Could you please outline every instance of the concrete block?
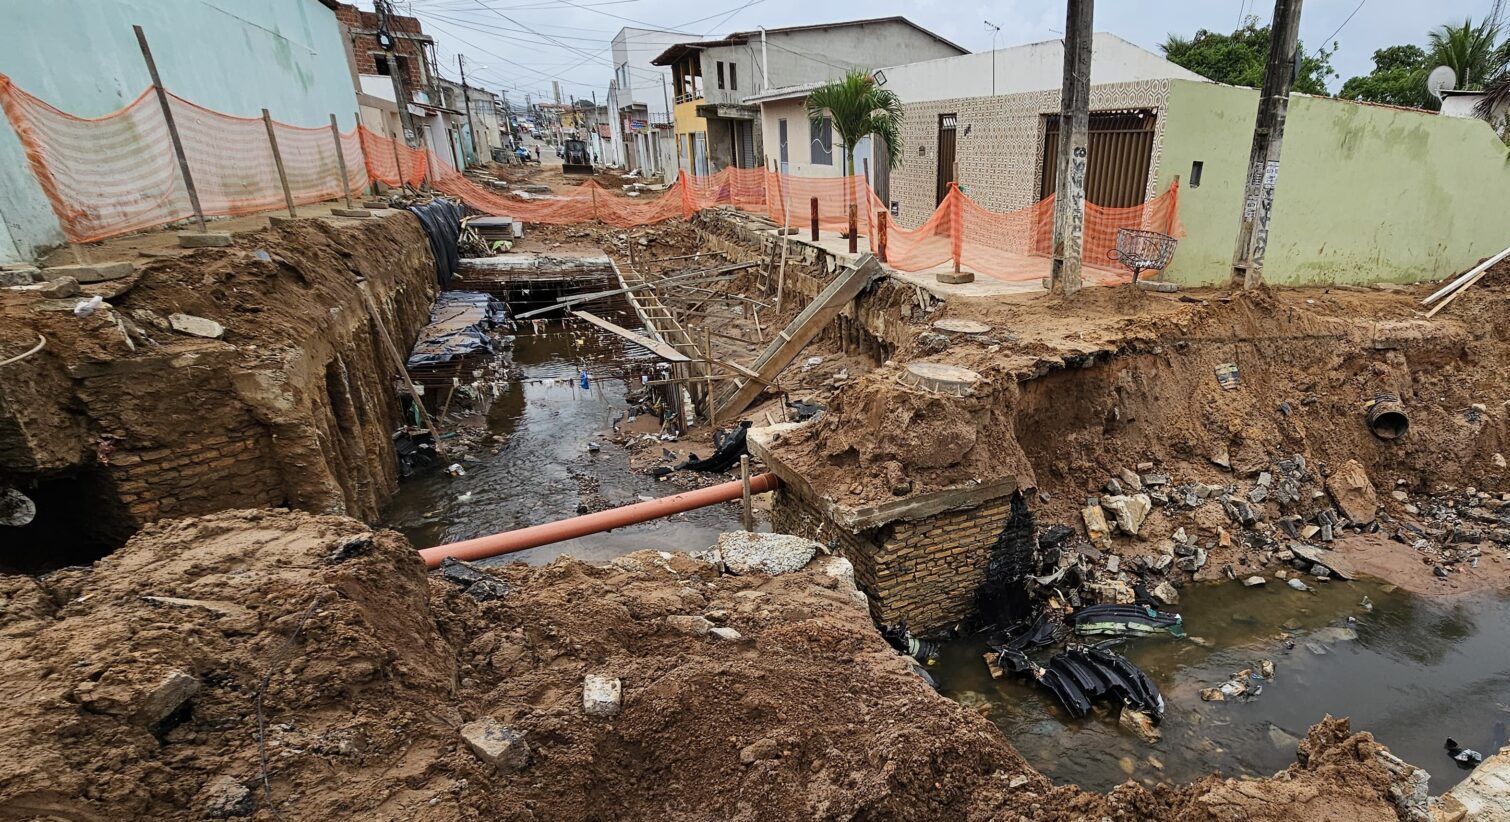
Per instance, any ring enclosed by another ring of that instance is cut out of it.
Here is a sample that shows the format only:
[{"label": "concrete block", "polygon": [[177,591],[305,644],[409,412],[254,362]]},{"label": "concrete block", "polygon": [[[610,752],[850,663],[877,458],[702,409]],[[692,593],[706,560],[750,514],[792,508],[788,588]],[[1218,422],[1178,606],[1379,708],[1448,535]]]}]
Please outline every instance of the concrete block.
[{"label": "concrete block", "polygon": [[365,209],[356,209],[334,208],[331,213],[335,216],[354,218],[363,218],[372,217],[371,212]]},{"label": "concrete block", "polygon": [[72,277],[59,277],[48,281],[35,287],[36,291],[43,297],[49,299],[63,299],[80,295],[81,291],[78,281]]},{"label": "concrete block", "polygon": [[592,674],[585,677],[583,687],[583,701],[584,711],[590,716],[602,718],[618,714],[621,708],[622,692],[621,680],[616,678]]},{"label": "concrete block", "polygon": [[975,276],[973,272],[940,272],[935,275],[938,282],[946,284],[964,284],[974,282]]},{"label": "concrete block", "polygon": [[195,336],[214,339],[219,339],[223,336],[225,329],[221,324],[209,319],[178,313],[170,315],[168,319],[170,327],[174,330]]},{"label": "concrete block", "polygon": [[738,531],[719,534],[717,549],[729,571],[736,574],[763,573],[774,576],[799,570],[809,562],[821,547],[818,543],[804,538],[783,534]]},{"label": "concrete block", "polygon": [[523,769],[528,763],[531,748],[520,733],[503,725],[491,717],[484,717],[462,726],[460,733],[469,750],[481,760],[503,773],[515,772]]},{"label": "concrete block", "polygon": [[105,262],[51,267],[40,270],[43,278],[50,281],[70,276],[79,283],[93,283],[121,279],[133,273],[134,267],[130,262]]},{"label": "concrete block", "polygon": [[232,235],[224,232],[180,232],[177,236],[179,246],[183,248],[194,248],[227,247],[232,245]]},{"label": "concrete block", "polygon": [[366,209],[386,209],[390,207],[387,201],[379,199],[373,199],[371,200],[364,200],[362,203],[362,207]]},{"label": "concrete block", "polygon": [[0,268],[0,287],[25,286],[44,280],[39,270],[35,267],[19,267]]}]

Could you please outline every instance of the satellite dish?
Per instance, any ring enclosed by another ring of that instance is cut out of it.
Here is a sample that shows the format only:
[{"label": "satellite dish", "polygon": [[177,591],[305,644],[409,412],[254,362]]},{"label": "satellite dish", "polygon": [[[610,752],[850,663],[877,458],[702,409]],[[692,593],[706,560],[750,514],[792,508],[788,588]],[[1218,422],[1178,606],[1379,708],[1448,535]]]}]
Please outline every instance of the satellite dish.
[{"label": "satellite dish", "polygon": [[1430,72],[1427,79],[1427,89],[1439,102],[1443,97],[1443,91],[1454,89],[1457,81],[1456,74],[1451,67],[1443,65],[1437,67]]}]

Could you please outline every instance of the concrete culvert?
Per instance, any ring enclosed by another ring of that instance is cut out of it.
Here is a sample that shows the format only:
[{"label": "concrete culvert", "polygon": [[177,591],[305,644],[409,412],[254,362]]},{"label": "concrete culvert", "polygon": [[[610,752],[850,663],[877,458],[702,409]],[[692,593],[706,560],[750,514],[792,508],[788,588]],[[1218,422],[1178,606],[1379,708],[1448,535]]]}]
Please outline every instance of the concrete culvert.
[{"label": "concrete culvert", "polygon": [[1378,394],[1368,406],[1366,419],[1372,433],[1382,439],[1391,440],[1403,437],[1409,430],[1409,418],[1404,406],[1394,394]]}]

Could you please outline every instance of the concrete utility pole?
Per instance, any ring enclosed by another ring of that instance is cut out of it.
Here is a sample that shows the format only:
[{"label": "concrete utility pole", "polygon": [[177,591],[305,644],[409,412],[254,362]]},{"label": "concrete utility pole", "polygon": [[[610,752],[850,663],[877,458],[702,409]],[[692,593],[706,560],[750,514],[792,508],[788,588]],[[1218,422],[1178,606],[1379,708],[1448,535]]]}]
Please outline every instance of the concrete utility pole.
[{"label": "concrete utility pole", "polygon": [[395,100],[406,144],[411,148],[419,147],[419,135],[407,105],[411,99],[407,90],[407,83],[394,48],[396,41],[389,27],[389,17],[391,13],[388,6],[388,0],[374,0],[374,6],[378,19],[377,43],[384,51],[390,75],[394,88]]},{"label": "concrete utility pole", "polygon": [[457,60],[463,89],[464,105],[469,134],[475,158],[480,158],[480,152],[477,142],[477,133],[473,121],[469,93],[462,54],[458,54]]},{"label": "concrete utility pole", "polygon": [[1068,0],[1064,47],[1064,59],[1058,151],[1056,162],[1056,190],[1051,281],[1051,292],[1070,295],[1080,290],[1085,216],[1085,182],[1088,159],[1089,92],[1092,56],[1093,0]]},{"label": "concrete utility pole", "polygon": [[1267,248],[1269,227],[1280,164],[1280,154],[1289,96],[1296,69],[1298,31],[1302,0],[1276,0],[1271,29],[1271,44],[1256,119],[1245,188],[1244,203],[1231,274],[1233,283],[1252,289],[1262,283],[1263,259]]}]

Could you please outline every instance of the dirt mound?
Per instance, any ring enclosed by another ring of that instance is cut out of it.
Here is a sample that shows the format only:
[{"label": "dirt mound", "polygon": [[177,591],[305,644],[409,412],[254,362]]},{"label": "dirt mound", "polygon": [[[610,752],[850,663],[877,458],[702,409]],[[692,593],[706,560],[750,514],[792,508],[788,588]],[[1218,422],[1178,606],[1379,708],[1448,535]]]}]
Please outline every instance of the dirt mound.
[{"label": "dirt mound", "polygon": [[[642,551],[602,568],[567,559],[546,567],[504,566],[483,596],[425,571],[404,539],[342,518],[246,510],[151,526],[95,568],[0,580],[0,689],[10,708],[0,720],[0,749],[12,766],[0,780],[0,816],[58,818],[459,819],[1124,818],[1313,818],[1321,802],[1347,819],[1388,817],[1387,785],[1367,735],[1348,736],[1345,724],[1324,726],[1301,748],[1306,760],[1272,782],[1205,782],[1178,790],[1123,786],[1108,797],[1055,786],[1031,770],[982,716],[934,694],[877,635],[847,578],[826,559],[783,577],[720,575],[716,566],[684,556]],[[462,741],[462,727],[488,716],[530,747],[519,770],[487,764]],[[590,718],[583,710],[583,680],[590,673],[622,682],[622,708],[614,717]]]}]

